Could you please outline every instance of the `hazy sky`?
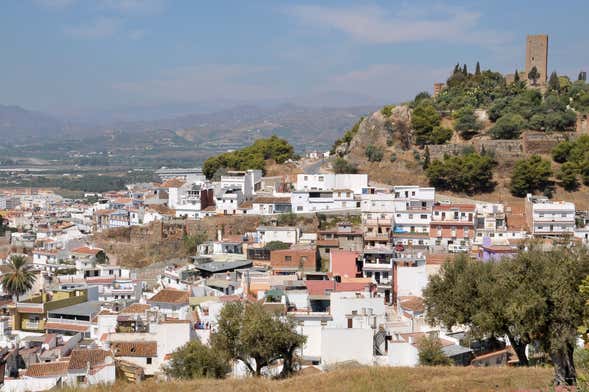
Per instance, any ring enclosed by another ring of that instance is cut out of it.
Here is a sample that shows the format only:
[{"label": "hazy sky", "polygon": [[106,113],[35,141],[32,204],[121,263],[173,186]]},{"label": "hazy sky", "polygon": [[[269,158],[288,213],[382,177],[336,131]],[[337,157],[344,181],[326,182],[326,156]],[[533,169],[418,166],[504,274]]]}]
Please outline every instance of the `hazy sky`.
[{"label": "hazy sky", "polygon": [[483,67],[509,72],[524,65],[525,33],[546,33],[550,35],[549,69],[576,76],[580,68],[589,70],[589,44],[586,21],[589,4],[585,1],[465,1],[461,2],[391,1],[324,1],[320,2],[245,0],[225,1],[171,0],[3,0],[0,10],[0,103],[53,112],[68,112],[109,107],[196,102],[214,100],[268,101],[317,96],[349,93],[361,105],[365,95],[384,103],[395,102],[412,97],[418,90],[431,89],[432,82],[445,79],[457,60],[472,66],[479,59]]}]

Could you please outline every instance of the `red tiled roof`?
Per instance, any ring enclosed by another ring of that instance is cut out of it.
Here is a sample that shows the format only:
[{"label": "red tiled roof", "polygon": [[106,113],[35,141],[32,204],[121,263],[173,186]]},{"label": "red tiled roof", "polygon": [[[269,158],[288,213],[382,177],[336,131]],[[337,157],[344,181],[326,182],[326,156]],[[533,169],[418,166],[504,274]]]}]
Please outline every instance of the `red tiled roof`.
[{"label": "red tiled roof", "polygon": [[328,291],[342,292],[347,291],[363,291],[370,286],[370,283],[362,282],[344,282],[338,283],[332,280],[306,280],[305,283],[309,295],[325,295],[327,290]]},{"label": "red tiled roof", "polygon": [[220,302],[237,302],[241,301],[241,297],[237,295],[225,295],[227,296],[222,296],[218,297]]},{"label": "red tiled roof", "polygon": [[147,304],[146,304],[135,303],[128,306],[120,311],[121,314],[142,314],[144,313],[151,308],[151,306]]},{"label": "red tiled roof", "polygon": [[153,302],[158,303],[185,304],[188,304],[189,296],[190,295],[188,291],[177,290],[175,289],[167,288],[163,289],[149,299],[148,302],[153,303]]},{"label": "red tiled roof", "polygon": [[47,322],[45,326],[46,330],[59,330],[77,332],[86,332],[89,328],[89,326],[80,325],[74,324],[63,323],[51,322]]},{"label": "red tiled roof", "polygon": [[44,313],[44,309],[45,308],[41,309],[34,307],[18,306],[17,304],[17,309],[19,313],[29,313],[42,314]]},{"label": "red tiled roof", "polygon": [[85,369],[90,363],[90,367],[104,363],[105,359],[111,355],[110,351],[106,351],[101,349],[77,349],[72,351],[70,358],[68,370]]},{"label": "red tiled roof", "polygon": [[26,371],[25,375],[29,377],[42,377],[61,376],[67,374],[68,371],[69,361],[59,361],[61,362],[41,363],[35,363],[30,365]]},{"label": "red tiled roof", "polygon": [[177,188],[183,186],[186,182],[180,179],[176,178],[172,178],[172,179],[167,180],[161,184],[161,187],[164,188]]},{"label": "red tiled roof", "polygon": [[257,197],[253,199],[252,204],[290,204],[292,200],[288,197]]},{"label": "red tiled roof", "polygon": [[111,342],[111,348],[114,353],[117,357],[123,356],[140,357],[157,357],[157,342],[153,341],[139,341],[135,342]]},{"label": "red tiled roof", "polygon": [[421,313],[425,310],[424,303],[423,299],[421,297],[413,296],[403,296],[399,298],[400,306],[404,309],[412,311]]}]

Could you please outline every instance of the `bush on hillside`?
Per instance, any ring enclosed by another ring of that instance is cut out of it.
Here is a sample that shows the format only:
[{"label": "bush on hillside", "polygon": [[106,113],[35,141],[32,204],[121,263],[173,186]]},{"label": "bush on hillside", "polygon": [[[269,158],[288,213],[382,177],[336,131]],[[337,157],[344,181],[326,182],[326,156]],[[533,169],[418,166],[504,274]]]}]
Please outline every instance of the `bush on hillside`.
[{"label": "bush on hillside", "polygon": [[353,164],[349,162],[344,158],[339,157],[338,156],[333,163],[333,169],[336,174],[354,174],[358,171],[357,167]]},{"label": "bush on hillside", "polygon": [[510,189],[511,193],[515,196],[522,197],[529,193],[533,193],[537,191],[545,191],[546,189],[550,189],[551,185],[550,177],[552,176],[552,169],[549,161],[543,159],[538,155],[533,155],[531,157],[517,161],[513,170],[512,175]]},{"label": "bush on hillside", "polygon": [[365,155],[367,158],[369,162],[380,162],[382,159],[384,155],[383,149],[379,147],[372,144],[370,144],[366,147],[365,151]]},{"label": "bush on hillside", "polygon": [[495,139],[514,139],[518,138],[522,130],[525,125],[525,119],[521,115],[509,113],[500,118],[496,123],[490,130],[491,136]]},{"label": "bush on hillside", "polygon": [[442,160],[435,159],[429,165],[426,172],[430,185],[442,190],[449,190],[455,192],[462,192],[470,194],[492,191],[495,185],[492,170],[495,165],[494,159],[487,155],[482,155],[475,153],[455,156],[447,156]]},{"label": "bush on hillside", "polygon": [[455,130],[459,132],[460,136],[464,139],[468,140],[477,134],[483,127],[480,121],[475,117],[474,111],[472,107],[464,107],[456,112],[455,117]]}]

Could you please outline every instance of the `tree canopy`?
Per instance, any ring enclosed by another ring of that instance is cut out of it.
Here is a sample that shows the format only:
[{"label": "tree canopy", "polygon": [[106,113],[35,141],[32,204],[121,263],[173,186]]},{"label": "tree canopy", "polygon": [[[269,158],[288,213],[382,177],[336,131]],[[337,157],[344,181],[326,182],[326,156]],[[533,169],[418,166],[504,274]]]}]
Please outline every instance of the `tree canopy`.
[{"label": "tree canopy", "polygon": [[550,178],[552,174],[551,166],[549,161],[543,159],[538,155],[532,155],[531,157],[517,161],[513,170],[511,180],[510,191],[514,196],[523,197],[529,193],[533,193],[536,191],[544,191],[550,188],[551,183]]},{"label": "tree canopy", "polygon": [[204,345],[199,341],[195,340],[189,342],[172,353],[169,364],[165,369],[166,374],[172,377],[180,379],[209,378],[224,378],[231,369],[227,358],[211,348]]},{"label": "tree canopy", "polygon": [[13,296],[16,296],[17,300],[18,300],[20,296],[24,294],[33,287],[36,277],[35,273],[32,268],[32,264],[28,263],[26,257],[21,255],[12,255],[7,265],[8,271],[3,274],[1,280],[3,288],[6,292]]},{"label": "tree canopy", "polygon": [[572,141],[564,141],[555,146],[552,152],[552,156],[555,162],[564,163],[561,172],[566,172],[567,176],[572,179],[573,175],[576,179],[579,174],[586,185],[589,185],[589,135],[583,135]]},{"label": "tree canopy", "polygon": [[306,338],[296,333],[294,321],[289,318],[281,318],[265,310],[261,303],[250,303],[244,304],[235,302],[226,304],[220,314],[217,332],[211,336],[211,344],[214,349],[224,354],[232,360],[241,360],[252,374],[260,376],[263,368],[272,364],[276,361],[282,360],[283,364],[282,376],[287,376],[295,370],[296,363],[295,350],[306,342]]},{"label": "tree canopy", "polygon": [[587,297],[579,288],[583,280],[589,273],[589,255],[584,247],[556,247],[549,251],[542,250],[534,244],[529,244],[529,250],[520,252],[515,258],[506,257],[496,262],[485,263],[471,260],[466,256],[461,255],[443,266],[440,274],[432,277],[424,292],[424,301],[429,322],[442,325],[449,328],[458,325],[467,325],[475,336],[507,336],[518,356],[520,364],[527,365],[528,361],[525,352],[526,345],[536,343],[550,358],[555,368],[555,384],[574,384],[576,375],[573,358],[577,328],[582,325]]},{"label": "tree canopy", "polygon": [[426,172],[430,185],[442,190],[450,190],[456,192],[464,192],[470,194],[491,191],[494,187],[492,168],[496,165],[492,157],[486,154],[482,155],[475,153],[469,153],[464,155],[452,156],[446,156],[443,160],[435,159],[429,165]]},{"label": "tree canopy", "polygon": [[235,151],[221,154],[207,159],[203,165],[203,172],[207,178],[211,179],[219,169],[243,170],[254,169],[264,170],[265,164],[265,160],[272,159],[279,163],[283,163],[295,157],[294,148],[285,140],[274,135],[269,138],[256,140],[252,145]]}]

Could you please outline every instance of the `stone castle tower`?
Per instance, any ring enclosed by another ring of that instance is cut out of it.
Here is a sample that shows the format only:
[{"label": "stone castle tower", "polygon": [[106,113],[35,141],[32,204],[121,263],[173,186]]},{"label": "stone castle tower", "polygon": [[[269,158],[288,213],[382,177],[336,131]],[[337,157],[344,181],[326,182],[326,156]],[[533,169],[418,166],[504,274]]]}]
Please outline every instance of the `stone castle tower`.
[{"label": "stone castle tower", "polygon": [[541,34],[543,35],[528,35],[526,43],[526,63],[525,74],[526,76],[535,65],[541,77],[537,80],[538,84],[542,85],[546,84],[548,68],[547,66],[548,56],[548,35]]}]

